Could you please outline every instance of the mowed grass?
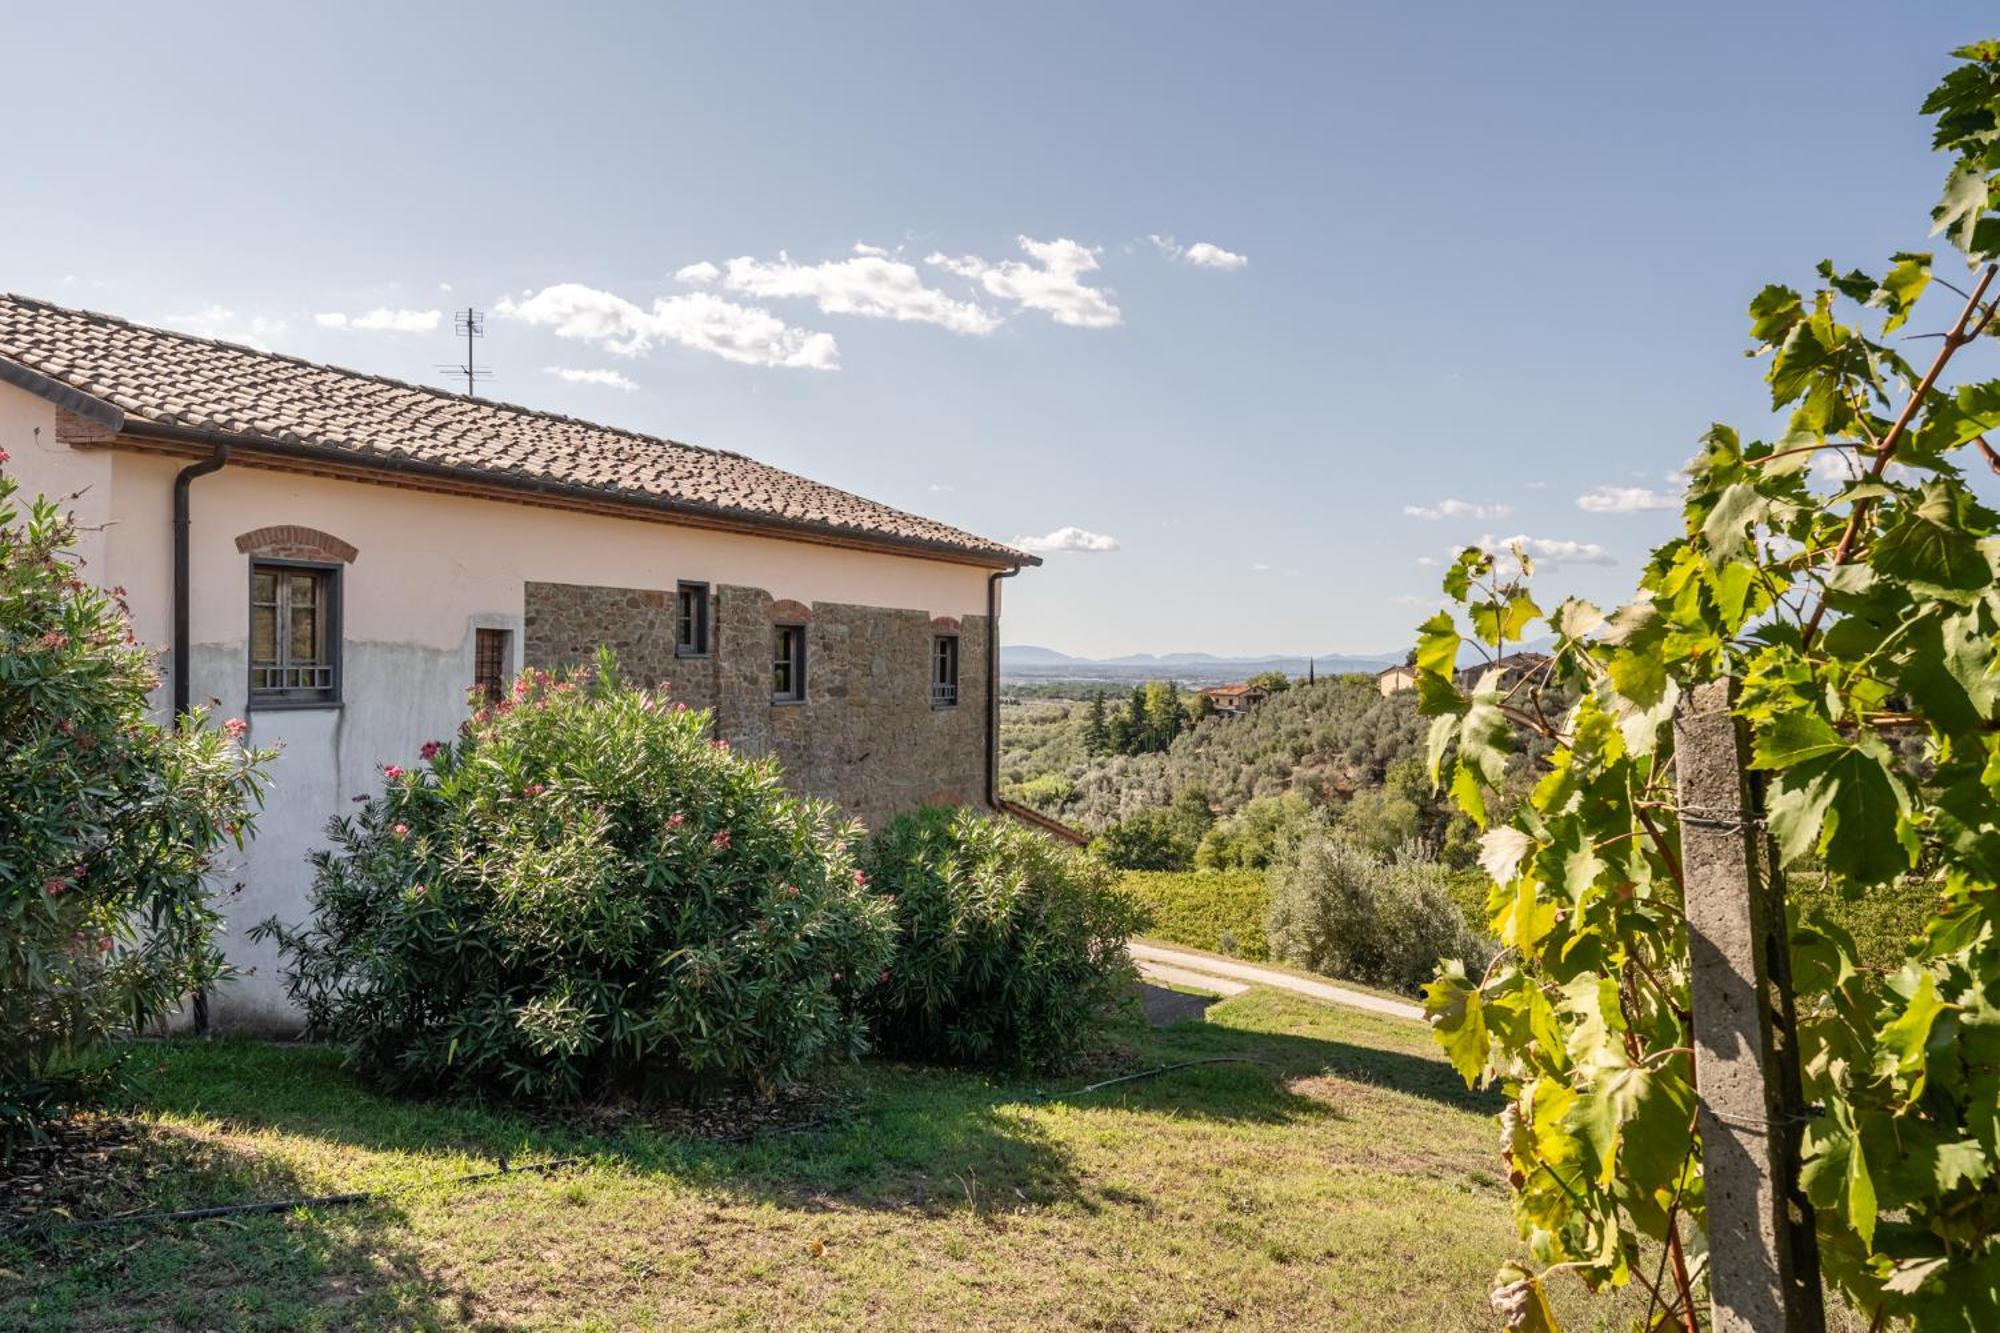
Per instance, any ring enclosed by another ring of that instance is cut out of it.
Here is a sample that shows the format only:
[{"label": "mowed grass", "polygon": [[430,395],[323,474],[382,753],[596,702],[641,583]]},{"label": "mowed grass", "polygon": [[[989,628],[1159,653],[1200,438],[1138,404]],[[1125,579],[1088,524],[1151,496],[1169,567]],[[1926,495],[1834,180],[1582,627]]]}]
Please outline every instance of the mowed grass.
[{"label": "mowed grass", "polygon": [[[872,1328],[1300,1328],[1472,1330],[1494,1325],[1485,1297],[1497,1263],[1520,1253],[1495,1165],[1491,1099],[1469,1093],[1433,1055],[1423,1027],[1257,990],[1212,1007],[1208,1019],[1158,1031],[1123,1025],[1091,1071],[1035,1084],[871,1061],[833,1078],[845,1112],[831,1125],[735,1145],[695,1142],[632,1117],[569,1122],[465,1105],[408,1103],[369,1092],[326,1049],[230,1041],[145,1048],[147,1157],[156,1169],[75,1208],[78,1215],[360,1190],[398,1190],[385,1202],[202,1222],[126,1226],[0,1241],[0,1328]],[[435,1182],[492,1167],[502,1155],[517,1164],[582,1155],[583,1168],[448,1187]],[[1060,1094],[1127,1070],[1216,1056],[1246,1056],[1259,1063],[1204,1065],[1075,1097]],[[1564,1284],[1564,1314],[1586,1328],[1628,1317]]]}]

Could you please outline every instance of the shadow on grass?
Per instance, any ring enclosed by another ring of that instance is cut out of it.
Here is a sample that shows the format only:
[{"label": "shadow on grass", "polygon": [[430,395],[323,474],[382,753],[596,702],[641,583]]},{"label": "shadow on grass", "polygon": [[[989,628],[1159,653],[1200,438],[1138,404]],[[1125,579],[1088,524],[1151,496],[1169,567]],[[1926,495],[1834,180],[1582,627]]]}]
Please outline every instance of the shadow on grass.
[{"label": "shadow on grass", "polygon": [[326,1193],[324,1183],[306,1180],[273,1157],[228,1145],[200,1129],[98,1118],[91,1122],[116,1144],[87,1171],[65,1171],[38,1216],[0,1237],[0,1328],[30,1330],[129,1328],[414,1328],[479,1326],[477,1304],[430,1273],[414,1250],[401,1242],[403,1214],[391,1201],[201,1221],[139,1221],[77,1230],[69,1222],[139,1212],[167,1212]]},{"label": "shadow on grass", "polygon": [[[1246,997],[1223,1006],[1241,1020],[1184,1022],[1154,1031],[1127,1014],[1108,1031],[1112,1045],[1083,1070],[1031,1080],[878,1060],[828,1074],[813,1099],[778,1118],[806,1122],[800,1132],[759,1132],[745,1144],[704,1141],[670,1119],[555,1108],[532,1113],[469,1101],[422,1101],[383,1095],[359,1083],[330,1048],[241,1040],[168,1042],[156,1048],[144,1104],[168,1116],[212,1116],[225,1128],[269,1131],[375,1153],[434,1155],[437,1178],[496,1165],[581,1156],[638,1175],[664,1175],[701,1188],[794,1206],[933,1210],[978,1206],[982,1188],[1030,1204],[1082,1195],[1070,1155],[1034,1109],[1051,1101],[1175,1119],[1268,1126],[1341,1117],[1328,1101],[1289,1090],[1295,1080],[1329,1075],[1479,1114],[1498,1110],[1498,1096],[1468,1091],[1443,1061],[1395,1045],[1421,1045],[1422,1037],[1385,1027],[1381,1045],[1341,1039],[1351,1022],[1315,1006]],[[1219,1056],[1245,1061],[1201,1065],[1086,1092],[1083,1087],[1129,1072]],[[231,1201],[259,1197],[249,1182],[239,1182]],[[1327,1034],[1258,1030],[1259,1023]],[[363,1179],[320,1188],[353,1188],[377,1182]],[[349,1165],[365,1177],[366,1161]]]}]

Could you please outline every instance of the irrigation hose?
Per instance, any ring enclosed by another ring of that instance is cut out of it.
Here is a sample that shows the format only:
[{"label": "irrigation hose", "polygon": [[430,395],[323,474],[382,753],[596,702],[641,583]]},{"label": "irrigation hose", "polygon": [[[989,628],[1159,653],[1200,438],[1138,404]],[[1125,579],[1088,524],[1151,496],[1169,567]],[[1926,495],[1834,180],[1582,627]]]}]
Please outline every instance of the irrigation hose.
[{"label": "irrigation hose", "polygon": [[[589,1158],[573,1156],[519,1166],[508,1164],[503,1158],[501,1168],[395,1188],[268,1200],[172,1211],[135,1212],[66,1223],[50,1230],[59,1234],[124,1225],[154,1225],[211,1220],[225,1217],[289,1212],[295,1209],[346,1206],[373,1202],[422,1189],[457,1187],[513,1175],[549,1173],[588,1163]],[[1037,1091],[1032,1095],[1039,1103],[1085,1096],[1111,1087],[1198,1066],[1222,1064],[1269,1064],[1258,1057],[1220,1056],[1178,1062],[1118,1076],[1075,1089],[1051,1093]],[[753,1131],[706,1142],[718,1144],[739,1144],[758,1137],[805,1132],[837,1123],[832,1117],[821,1118],[760,1133]],[[32,1223],[15,1227],[8,1234],[20,1234],[32,1229]]]}]

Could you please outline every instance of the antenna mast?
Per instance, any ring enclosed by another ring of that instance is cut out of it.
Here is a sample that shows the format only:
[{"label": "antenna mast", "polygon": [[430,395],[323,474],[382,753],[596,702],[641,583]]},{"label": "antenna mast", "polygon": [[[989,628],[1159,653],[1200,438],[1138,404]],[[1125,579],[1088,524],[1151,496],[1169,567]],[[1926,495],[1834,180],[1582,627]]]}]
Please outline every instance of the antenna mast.
[{"label": "antenna mast", "polygon": [[468,397],[476,396],[476,384],[491,378],[493,372],[476,364],[474,339],[484,337],[484,313],[470,307],[454,313],[454,333],[465,338],[465,360],[460,365],[440,364],[436,369],[454,376],[464,376],[465,390]]}]

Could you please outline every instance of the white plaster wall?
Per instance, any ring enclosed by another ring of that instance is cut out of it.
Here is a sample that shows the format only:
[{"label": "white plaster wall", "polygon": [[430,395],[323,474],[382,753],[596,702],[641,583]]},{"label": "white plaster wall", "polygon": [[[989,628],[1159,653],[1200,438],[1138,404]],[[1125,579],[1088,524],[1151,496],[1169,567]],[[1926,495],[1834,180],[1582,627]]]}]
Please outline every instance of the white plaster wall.
[{"label": "white plaster wall", "polygon": [[[352,798],[379,790],[381,763],[412,763],[423,740],[451,736],[464,716],[475,626],[509,627],[518,666],[524,582],[539,581],[670,589],[681,578],[757,586],[779,598],[864,604],[961,617],[985,611],[986,571],[972,567],[646,521],[628,520],[275,472],[234,464],[194,482],[191,493],[192,699],[215,702],[215,718],[245,717],[253,744],[284,746],[250,852],[218,872],[230,892],[227,954],[247,975],[211,997],[211,1018],[220,1027],[284,1028],[296,1020],[283,996],[276,952],[245,939],[247,927],[273,914],[294,923],[306,916],[307,851],[322,844],[327,819],[352,809]],[[355,545],[360,554],[342,573],[343,706],[335,709],[250,711],[247,706],[248,558],[233,543],[239,533],[284,523],[312,527]],[[70,451],[53,443],[53,412],[46,412],[38,469],[49,476],[89,479],[106,520],[88,575],[97,583],[126,586],[138,635],[166,656],[171,626],[171,485],[181,461],[102,448]],[[0,443],[21,458],[11,440],[38,400],[0,392]]]}]

